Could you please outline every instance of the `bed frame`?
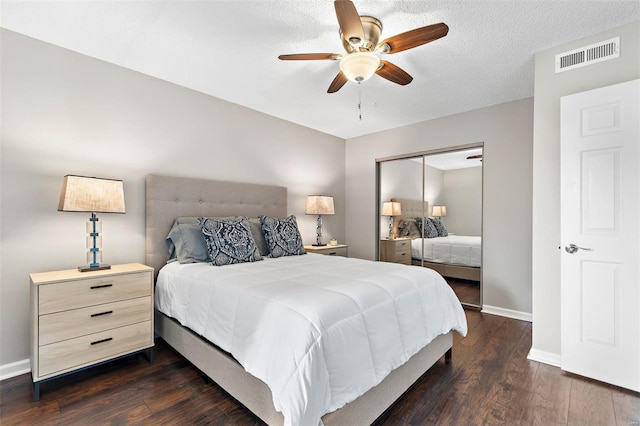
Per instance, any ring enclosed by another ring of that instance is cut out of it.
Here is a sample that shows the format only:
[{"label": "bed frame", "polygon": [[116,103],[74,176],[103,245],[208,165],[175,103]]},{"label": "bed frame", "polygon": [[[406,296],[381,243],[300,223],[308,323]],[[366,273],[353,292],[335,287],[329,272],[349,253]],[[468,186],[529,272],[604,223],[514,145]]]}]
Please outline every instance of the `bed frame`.
[{"label": "bed frame", "polygon": [[[475,267],[423,261],[422,259],[416,259],[412,258],[412,265],[423,266],[435,270],[443,276],[453,278],[475,281],[481,281],[481,267]],[[391,201],[396,201],[401,203],[401,216],[394,217],[394,228],[397,233],[397,228],[398,222],[402,219],[411,219],[417,217],[421,217],[428,212],[428,202],[413,199],[395,198],[391,198]]]},{"label": "bed frame", "polygon": [[[148,175],[146,179],[146,243],[145,256],[147,265],[153,266],[155,276],[168,258],[165,239],[176,217],[181,216],[225,216],[242,215],[254,218],[261,214],[277,217],[287,217],[287,188],[275,186],[153,175]],[[155,332],[194,365],[265,422],[271,425],[282,425],[284,421],[282,414],[274,410],[271,391],[265,383],[250,374],[230,355],[165,315],[155,311]],[[337,410],[322,417],[324,425],[359,425],[370,424],[397,400],[420,377],[444,355],[446,363],[450,361],[453,341],[452,331],[436,338],[406,363],[390,373],[381,383],[354,401]]]}]

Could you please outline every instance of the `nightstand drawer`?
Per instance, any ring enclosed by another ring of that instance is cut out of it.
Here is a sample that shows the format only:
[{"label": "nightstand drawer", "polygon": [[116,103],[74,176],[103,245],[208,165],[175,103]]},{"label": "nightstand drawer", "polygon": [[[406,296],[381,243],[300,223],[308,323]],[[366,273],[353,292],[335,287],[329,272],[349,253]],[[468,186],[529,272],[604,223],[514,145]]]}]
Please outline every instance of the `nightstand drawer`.
[{"label": "nightstand drawer", "polygon": [[398,252],[406,251],[410,251],[410,240],[398,240],[396,241],[395,242],[395,251]]},{"label": "nightstand drawer", "polygon": [[61,373],[65,370],[79,368],[87,364],[91,364],[105,360],[137,350],[153,346],[152,338],[151,321],[143,322],[68,340],[40,347],[39,352],[39,372],[41,376],[57,373]]},{"label": "nightstand drawer", "polygon": [[396,251],[395,258],[395,262],[398,263],[407,264],[411,264],[411,258],[410,251],[408,250],[405,250],[401,251]]},{"label": "nightstand drawer", "polygon": [[332,248],[330,247],[325,249],[317,251],[315,252],[325,255],[331,255],[338,256],[347,257],[347,249],[346,247],[342,247]]},{"label": "nightstand drawer", "polygon": [[347,248],[345,247],[341,247],[339,248],[333,248],[328,250],[324,253],[323,254],[329,255],[333,255],[338,256],[347,257]]},{"label": "nightstand drawer", "polygon": [[407,238],[398,238],[393,240],[380,240],[380,260],[388,262],[393,262],[411,265],[411,239]]},{"label": "nightstand drawer", "polygon": [[343,244],[339,244],[337,245],[314,246],[308,245],[304,246],[305,250],[309,253],[313,253],[325,255],[331,255],[335,256],[348,257],[348,246]]},{"label": "nightstand drawer", "polygon": [[138,298],[104,304],[78,309],[59,312],[40,316],[39,339],[39,345],[42,346],[56,342],[136,323],[151,320],[151,296],[146,296]]},{"label": "nightstand drawer", "polygon": [[133,274],[115,275],[55,283],[39,286],[39,315],[78,308],[151,295],[152,278],[150,272],[142,272]]}]

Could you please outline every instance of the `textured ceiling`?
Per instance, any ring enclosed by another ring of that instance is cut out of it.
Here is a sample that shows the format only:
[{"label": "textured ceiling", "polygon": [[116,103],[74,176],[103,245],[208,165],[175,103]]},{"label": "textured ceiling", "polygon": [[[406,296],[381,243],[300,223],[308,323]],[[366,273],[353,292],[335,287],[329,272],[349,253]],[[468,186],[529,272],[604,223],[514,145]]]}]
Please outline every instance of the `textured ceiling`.
[{"label": "textured ceiling", "polygon": [[[483,148],[473,148],[464,150],[445,152],[446,153],[428,155],[423,158],[426,165],[442,170],[450,170],[474,167],[478,167],[482,165],[481,159],[477,158],[467,158],[471,156],[483,155]],[[421,157],[418,161],[422,162]]]},{"label": "textured ceiling", "polygon": [[[447,36],[426,45],[385,57],[411,74],[414,82],[402,87],[376,76],[360,85],[349,83],[336,94],[327,94],[326,90],[340,68],[337,61],[279,61],[278,54],[316,52],[343,53],[333,1],[2,1],[0,13],[2,27],[116,64],[345,139],[482,107],[533,96],[534,53],[548,48],[640,19],[640,1],[376,1],[354,0],[360,15],[373,15],[383,22],[383,38],[432,23],[445,22],[450,28]],[[359,98],[362,103],[362,121],[358,112]]]}]

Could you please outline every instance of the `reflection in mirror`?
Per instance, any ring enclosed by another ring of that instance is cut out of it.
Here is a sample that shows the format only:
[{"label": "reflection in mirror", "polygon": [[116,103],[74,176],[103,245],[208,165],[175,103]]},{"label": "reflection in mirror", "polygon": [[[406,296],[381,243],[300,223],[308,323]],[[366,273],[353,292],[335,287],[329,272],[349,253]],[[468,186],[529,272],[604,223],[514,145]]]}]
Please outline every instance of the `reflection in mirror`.
[{"label": "reflection in mirror", "polygon": [[[379,185],[380,193],[379,203],[381,212],[379,234],[379,259],[383,261],[411,264],[411,240],[405,235],[400,235],[398,227],[400,220],[404,216],[406,209],[398,199],[420,199],[422,195],[422,159],[409,158],[411,159],[402,159],[392,160],[381,163],[379,171],[380,181]],[[395,215],[391,216],[388,211],[384,211],[384,205],[396,205]]]},{"label": "reflection in mirror", "polygon": [[[447,280],[465,306],[481,308],[482,304],[481,290],[482,216],[482,164],[483,147],[479,146],[474,148],[434,154],[428,154],[381,162],[379,175],[380,203],[394,201],[401,204],[402,214],[393,218],[393,232],[410,245],[411,259],[408,263],[434,269]],[[380,260],[386,260],[392,255],[385,249],[391,245],[380,240]],[[380,220],[380,237],[385,238],[388,233],[389,220]],[[401,248],[397,242],[391,246],[395,249]]]}]

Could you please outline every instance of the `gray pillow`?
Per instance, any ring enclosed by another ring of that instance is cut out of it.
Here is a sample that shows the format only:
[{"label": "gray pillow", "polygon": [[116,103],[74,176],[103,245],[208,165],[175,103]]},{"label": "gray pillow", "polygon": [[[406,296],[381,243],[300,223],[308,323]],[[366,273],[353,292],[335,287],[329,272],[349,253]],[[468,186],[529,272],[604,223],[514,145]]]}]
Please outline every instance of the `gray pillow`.
[{"label": "gray pillow", "polygon": [[401,237],[408,237],[412,239],[419,238],[420,236],[420,232],[417,225],[416,221],[413,219],[403,219],[399,221],[398,227],[399,233]]},{"label": "gray pillow", "polygon": [[249,219],[245,217],[239,217],[235,218],[197,218],[200,225],[206,242],[209,255],[212,265],[217,266],[239,263],[259,261],[263,259],[253,238],[251,232]]},{"label": "gray pillow", "polygon": [[262,230],[262,226],[259,218],[249,218],[250,223],[251,233],[261,256],[269,256],[269,250]]},{"label": "gray pillow", "polygon": [[306,254],[301,236],[297,226],[296,216],[292,215],[287,218],[281,219],[264,216],[260,216],[260,220],[262,225],[262,230],[268,247],[270,252],[270,257],[274,258],[286,256]]},{"label": "gray pillow", "polygon": [[196,263],[209,261],[209,256],[206,243],[201,228],[197,222],[191,223],[180,223],[176,220],[166,239],[168,249],[171,258],[176,258],[181,263]]}]

